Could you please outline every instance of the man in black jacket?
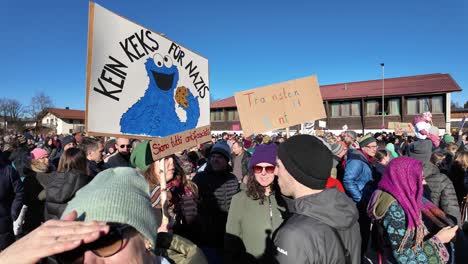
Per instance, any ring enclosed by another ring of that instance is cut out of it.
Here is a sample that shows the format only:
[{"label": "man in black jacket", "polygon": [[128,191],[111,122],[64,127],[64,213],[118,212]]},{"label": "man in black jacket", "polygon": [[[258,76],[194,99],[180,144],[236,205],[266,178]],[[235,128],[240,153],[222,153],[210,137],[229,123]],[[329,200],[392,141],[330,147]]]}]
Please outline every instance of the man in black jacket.
[{"label": "man in black jacket", "polygon": [[104,165],[104,169],[119,167],[132,167],[130,160],[131,150],[132,152],[132,146],[129,139],[127,138],[117,138],[116,142],[115,147],[117,151],[114,155],[110,156],[108,160]]},{"label": "man in black jacket", "polygon": [[203,172],[199,172],[193,179],[193,182],[197,184],[199,191],[200,200],[198,208],[198,218],[197,222],[193,228],[192,233],[188,238],[197,243],[204,251],[210,261],[216,263],[222,251],[227,218],[232,197],[239,191],[239,185],[236,176],[231,173],[232,169],[229,165],[230,155],[230,149],[226,141],[220,139],[213,147],[210,153],[208,164]]},{"label": "man in black jacket", "polygon": [[102,168],[103,164],[102,159],[104,148],[103,143],[96,139],[87,137],[82,139],[82,142],[80,146],[86,154],[87,164],[89,176],[94,177],[100,172],[102,171]]},{"label": "man in black jacket", "polygon": [[17,172],[10,166],[1,161],[0,162],[0,251],[3,250],[15,241],[15,238],[13,230],[13,221],[16,220],[19,215],[23,205],[24,193],[23,185]]},{"label": "man in black jacket", "polygon": [[298,135],[290,138],[283,143],[279,145],[277,163],[275,173],[278,177],[278,183],[283,194],[294,198],[287,201],[288,208],[292,215],[277,232],[274,240],[277,251],[276,258],[279,263],[361,263],[361,254],[360,250],[361,242],[358,220],[358,212],[352,200],[343,193],[334,188],[324,189],[332,167],[332,152],[318,139],[309,135]]}]

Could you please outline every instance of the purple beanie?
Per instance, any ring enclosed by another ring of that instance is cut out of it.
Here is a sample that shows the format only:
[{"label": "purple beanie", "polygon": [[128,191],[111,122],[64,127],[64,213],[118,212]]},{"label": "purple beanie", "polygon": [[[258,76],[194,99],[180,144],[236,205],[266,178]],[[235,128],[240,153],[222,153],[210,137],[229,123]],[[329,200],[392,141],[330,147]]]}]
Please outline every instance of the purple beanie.
[{"label": "purple beanie", "polygon": [[276,166],[277,148],[276,144],[272,143],[270,144],[263,144],[259,145],[255,148],[253,153],[249,162],[249,168],[251,168],[255,165],[264,162],[269,163]]}]

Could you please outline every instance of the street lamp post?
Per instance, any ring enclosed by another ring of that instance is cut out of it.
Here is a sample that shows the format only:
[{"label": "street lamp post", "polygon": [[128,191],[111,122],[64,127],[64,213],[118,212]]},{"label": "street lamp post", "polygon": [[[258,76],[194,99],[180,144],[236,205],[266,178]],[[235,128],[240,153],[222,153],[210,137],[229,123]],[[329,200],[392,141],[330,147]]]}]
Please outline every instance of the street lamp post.
[{"label": "street lamp post", "polygon": [[384,96],[384,90],[384,63],[381,63],[382,73],[382,129],[386,128],[385,127],[385,113]]}]

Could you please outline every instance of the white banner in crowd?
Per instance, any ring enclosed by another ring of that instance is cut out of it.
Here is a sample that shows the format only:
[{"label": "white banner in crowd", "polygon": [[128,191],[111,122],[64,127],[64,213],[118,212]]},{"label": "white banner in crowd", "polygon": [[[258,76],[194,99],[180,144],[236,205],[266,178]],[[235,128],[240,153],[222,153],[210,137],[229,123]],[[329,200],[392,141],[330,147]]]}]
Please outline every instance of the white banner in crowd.
[{"label": "white banner in crowd", "polygon": [[90,135],[123,136],[138,138],[166,139],[153,146],[162,156],[175,152],[174,148],[183,149],[210,140],[210,104],[208,60],[180,45],[156,33],[118,15],[94,3],[90,3],[89,15],[86,114],[86,130]]}]

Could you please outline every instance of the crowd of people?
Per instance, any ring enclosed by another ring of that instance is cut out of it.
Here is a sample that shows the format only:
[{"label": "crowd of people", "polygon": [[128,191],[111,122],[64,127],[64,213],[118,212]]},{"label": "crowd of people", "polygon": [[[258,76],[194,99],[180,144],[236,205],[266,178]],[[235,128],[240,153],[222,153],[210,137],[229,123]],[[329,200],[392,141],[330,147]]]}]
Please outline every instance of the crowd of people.
[{"label": "crowd of people", "polygon": [[[133,139],[91,137],[78,133],[71,135],[43,135],[31,133],[3,135],[0,144],[0,263],[372,263],[468,263],[464,250],[468,222],[461,216],[468,189],[468,132],[439,136],[437,128],[418,124],[415,136],[385,132],[361,135],[349,129],[337,135],[327,132],[323,136],[301,135],[258,135],[250,137],[226,133],[212,136],[212,141],[158,160],[153,160],[150,142]],[[428,115],[421,115],[422,123]]]}]

